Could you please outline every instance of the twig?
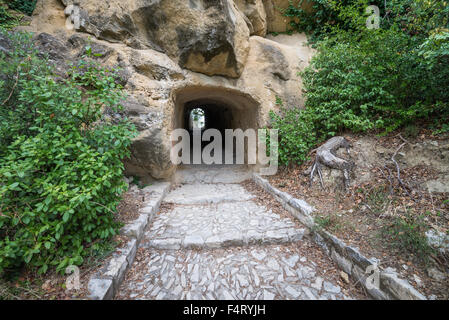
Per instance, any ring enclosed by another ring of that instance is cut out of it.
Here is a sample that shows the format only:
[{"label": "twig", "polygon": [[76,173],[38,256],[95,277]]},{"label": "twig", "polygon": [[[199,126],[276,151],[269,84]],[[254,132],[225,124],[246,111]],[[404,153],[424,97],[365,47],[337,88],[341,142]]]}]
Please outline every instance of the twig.
[{"label": "twig", "polygon": [[2,102],[2,106],[6,104],[6,102],[8,102],[12,96],[18,83],[19,76],[18,76],[20,65],[17,69],[16,74],[16,80],[10,93],[8,97]]},{"label": "twig", "polygon": [[312,169],[310,175],[310,187],[312,186],[314,174],[316,169],[317,163],[316,159],[312,167]]},{"label": "twig", "polygon": [[22,60],[18,65],[16,71],[16,80],[10,93],[8,97],[2,102],[2,106],[6,104],[11,98],[18,84],[19,76],[19,72],[21,67],[21,63],[22,65],[23,61],[28,60],[28,61],[31,60],[31,57],[27,57],[27,58]]},{"label": "twig", "polygon": [[116,213],[110,209],[104,205],[103,205],[100,203],[99,203],[92,201],[92,203],[100,206],[106,209],[110,212],[114,214]]},{"label": "twig", "polygon": [[39,300],[43,298],[37,294],[33,291],[29,289],[18,286],[15,288],[23,290],[29,293],[34,296],[38,299],[39,299]]},{"label": "twig", "polygon": [[396,168],[397,175],[397,179],[399,183],[403,188],[407,194],[408,196],[412,198],[412,200],[416,202],[416,200],[410,193],[408,189],[409,189],[409,187],[405,185],[401,178],[400,173],[400,168],[395,158],[397,154],[408,142],[404,142],[398,147],[394,153],[391,158],[391,161],[395,164]]}]

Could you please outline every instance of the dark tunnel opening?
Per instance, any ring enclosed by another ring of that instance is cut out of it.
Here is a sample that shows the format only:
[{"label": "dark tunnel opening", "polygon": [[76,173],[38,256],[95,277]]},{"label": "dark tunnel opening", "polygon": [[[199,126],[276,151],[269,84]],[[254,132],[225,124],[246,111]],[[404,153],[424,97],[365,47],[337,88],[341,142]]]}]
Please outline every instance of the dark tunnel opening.
[{"label": "dark tunnel opening", "polygon": [[[226,129],[240,129],[244,131],[248,129],[257,129],[257,103],[249,97],[237,92],[232,92],[231,90],[204,88],[190,88],[185,90],[178,94],[176,102],[174,129],[182,128],[188,130],[190,138],[190,152],[192,162],[193,160],[193,145],[194,131],[196,130],[202,135],[207,129],[215,129],[220,132],[222,139],[222,163],[225,164],[225,133]],[[214,140],[211,137],[211,141],[201,141],[201,152],[203,152],[204,148]],[[199,109],[202,114],[195,122],[195,114]]]}]

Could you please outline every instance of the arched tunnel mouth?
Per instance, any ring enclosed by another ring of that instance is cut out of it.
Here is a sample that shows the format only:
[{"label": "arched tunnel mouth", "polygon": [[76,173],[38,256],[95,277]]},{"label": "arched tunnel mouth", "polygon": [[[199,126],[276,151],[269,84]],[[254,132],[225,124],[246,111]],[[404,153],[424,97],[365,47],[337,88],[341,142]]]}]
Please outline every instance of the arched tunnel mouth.
[{"label": "arched tunnel mouth", "polygon": [[[223,88],[195,87],[189,87],[178,91],[175,96],[175,111],[173,129],[184,129],[188,131],[190,139],[190,145],[189,145],[191,164],[193,163],[194,146],[193,148],[194,131],[198,132],[202,135],[209,129],[215,129],[220,132],[222,139],[222,162],[213,164],[225,164],[225,135],[227,129],[246,131],[248,129],[258,130],[258,116],[259,104],[252,98],[248,95],[235,90]],[[215,140],[211,137],[211,141],[201,141],[201,152],[203,152],[205,147]],[[247,141],[245,138],[245,149],[244,164],[248,164],[247,149]],[[232,164],[241,164],[235,157],[236,139],[234,139],[234,156]]]}]

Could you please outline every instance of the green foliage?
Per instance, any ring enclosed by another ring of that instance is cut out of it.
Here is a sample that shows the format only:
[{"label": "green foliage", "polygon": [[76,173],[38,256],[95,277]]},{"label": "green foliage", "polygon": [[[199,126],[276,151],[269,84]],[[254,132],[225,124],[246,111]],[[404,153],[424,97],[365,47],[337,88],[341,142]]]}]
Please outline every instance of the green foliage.
[{"label": "green foliage", "polygon": [[[365,25],[367,15],[365,12],[367,5],[377,5],[382,8],[383,0],[316,0],[312,1],[306,0],[301,0],[297,7],[292,3],[283,11],[283,15],[290,18],[290,26],[295,30],[301,32],[305,32],[310,35],[313,42],[324,38],[327,34],[337,30],[358,30]],[[307,10],[309,2],[312,2],[312,8]]]},{"label": "green foliage", "polygon": [[16,26],[19,25],[19,21],[20,19],[15,15],[11,14],[6,5],[5,6],[1,0],[0,3],[0,28],[9,29],[11,29]]},{"label": "green foliage", "polygon": [[437,28],[449,28],[449,7],[445,0],[436,0],[432,1],[424,0],[391,0],[387,1],[381,0],[316,0],[312,1],[312,10],[304,9],[308,7],[309,0],[301,0],[297,7],[291,1],[289,6],[282,13],[291,19],[290,25],[295,30],[308,33],[311,37],[312,42],[322,40],[330,34],[345,31],[363,31],[366,25],[366,19],[370,14],[365,11],[370,4],[379,7],[381,20],[380,22],[382,29],[387,29],[396,24],[403,32],[405,32],[410,35],[420,35],[425,36],[431,31]]},{"label": "green foliage", "polygon": [[[280,129],[280,145],[281,163],[303,162],[308,149],[328,138],[346,131],[361,132],[372,130],[385,133],[404,126],[409,126],[420,119],[433,119],[440,132],[446,132],[449,125],[449,52],[448,6],[444,1],[423,1],[395,0],[387,2],[385,7],[384,1],[368,1],[363,0],[349,1],[321,0],[314,2],[314,10],[310,11],[292,5],[283,13],[292,18],[299,18],[291,22],[297,30],[309,32],[315,40],[320,39],[316,44],[318,52],[312,60],[310,66],[301,73],[304,83],[306,102],[304,111],[290,111],[302,116],[299,121],[306,121],[300,124],[293,124],[291,113],[284,118],[275,116],[273,126]],[[380,28],[373,30],[366,27],[367,16],[365,12],[368,4],[377,4],[381,9]],[[312,136],[316,138],[315,142],[310,141]]]},{"label": "green foliage", "polygon": [[325,229],[332,225],[332,215],[327,215],[323,216],[316,216],[314,219],[317,225],[321,228]]},{"label": "green foliage", "polygon": [[432,247],[429,244],[425,232],[428,228],[424,222],[424,216],[420,215],[408,214],[407,216],[394,218],[391,225],[387,225],[382,228],[380,235],[388,245],[402,251],[414,254],[423,261],[426,261],[428,257],[433,251]]},{"label": "green foliage", "polygon": [[122,178],[123,168],[122,159],[129,155],[128,148],[136,130],[125,120],[114,120],[122,107],[118,104],[123,98],[122,89],[116,84],[114,70],[107,70],[90,61],[89,56],[73,66],[64,79],[57,79],[52,73],[52,68],[46,60],[39,57],[31,44],[30,35],[24,33],[2,34],[10,39],[13,49],[8,56],[0,52],[0,124],[0,273],[15,269],[25,264],[31,268],[39,268],[39,273],[45,273],[51,266],[62,272],[67,265],[80,265],[87,253],[86,246],[95,241],[108,239],[117,233],[119,225],[113,217],[121,195],[127,188]]},{"label": "green foliage", "polygon": [[270,115],[272,122],[272,128],[278,130],[279,142],[279,162],[282,166],[305,161],[310,148],[316,143],[317,139],[311,118],[311,114],[307,111],[295,108],[289,109],[282,108],[281,115],[270,111]]},{"label": "green foliage", "polygon": [[37,0],[9,0],[8,5],[11,9],[19,11],[31,16],[35,8]]},{"label": "green foliage", "polygon": [[398,25],[402,31],[410,35],[427,37],[433,30],[440,28],[449,28],[449,7],[446,0],[434,0],[430,1],[426,0],[391,0],[387,2],[388,15],[384,21],[385,27],[389,27],[394,24]]},{"label": "green foliage", "polygon": [[317,231],[321,229],[327,230],[333,232],[335,232],[343,230],[348,228],[349,226],[345,224],[337,214],[328,214],[326,215],[319,215],[314,217],[314,220],[316,224],[314,227],[314,230]]},{"label": "green foliage", "polygon": [[[307,96],[307,107],[318,113],[317,120],[322,122],[320,135],[334,135],[343,130],[347,129],[357,132],[373,129],[383,129],[392,130],[415,119],[427,116],[440,111],[446,107],[440,103],[449,101],[449,96],[447,91],[448,79],[443,78],[447,71],[435,74],[418,55],[416,42],[394,29],[376,30],[356,36],[344,34],[323,42],[319,46],[320,53],[314,59],[311,66],[303,74]],[[436,75],[439,81],[435,81]]]}]

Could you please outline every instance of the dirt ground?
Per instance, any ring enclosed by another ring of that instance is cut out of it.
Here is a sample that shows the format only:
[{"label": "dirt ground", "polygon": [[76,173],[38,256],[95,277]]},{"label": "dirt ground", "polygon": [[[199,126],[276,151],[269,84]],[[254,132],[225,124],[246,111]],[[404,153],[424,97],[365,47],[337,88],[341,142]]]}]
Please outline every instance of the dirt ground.
[{"label": "dirt ground", "polygon": [[[344,191],[342,173],[337,170],[323,169],[323,187],[316,176],[311,185],[309,175],[304,174],[312,164],[315,156],[312,152],[311,160],[301,166],[280,169],[278,174],[269,178],[272,185],[299,198],[303,199],[315,207],[314,216],[318,224],[352,246],[358,247],[364,255],[379,259],[381,266],[395,268],[397,272],[425,295],[434,299],[449,299],[449,255],[429,247],[424,233],[431,228],[448,235],[449,225],[449,192],[429,191],[429,183],[445,186],[445,178],[449,172],[449,137],[435,136],[429,131],[421,130],[411,135],[404,132],[391,134],[385,137],[352,135],[345,137],[353,144],[349,155],[344,152],[338,153],[339,157],[350,159],[357,165],[353,171],[350,187]],[[399,164],[399,180],[396,166],[392,158]]]}]

